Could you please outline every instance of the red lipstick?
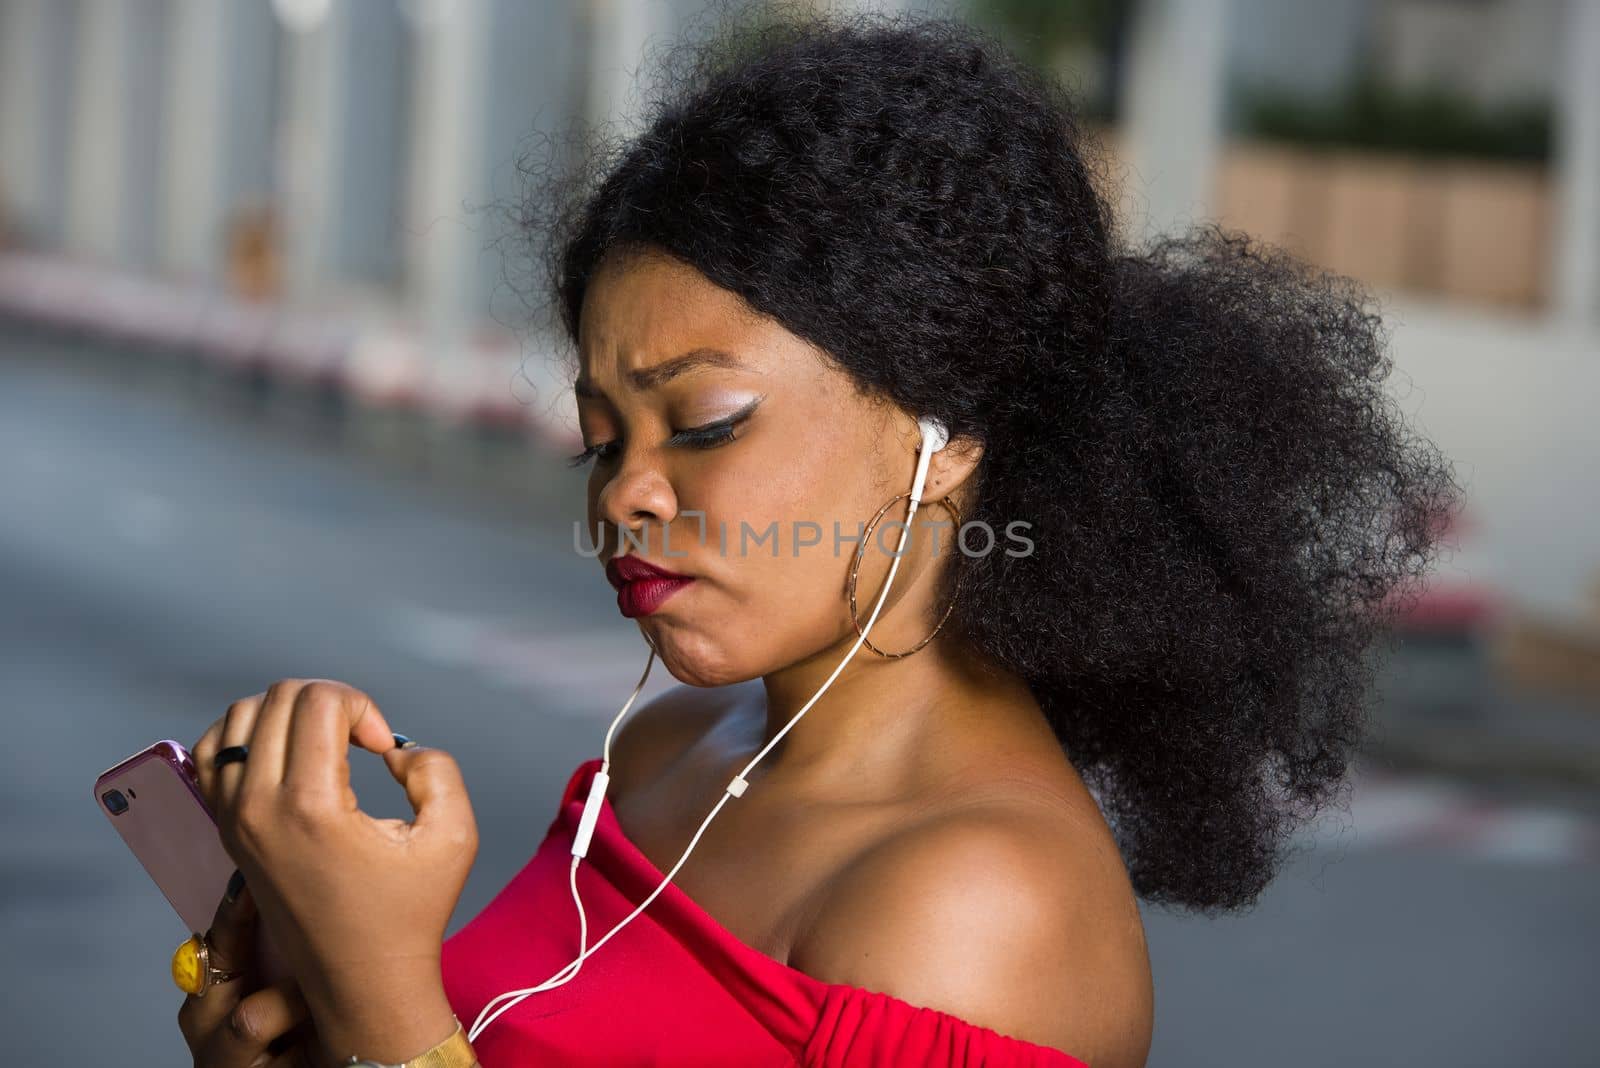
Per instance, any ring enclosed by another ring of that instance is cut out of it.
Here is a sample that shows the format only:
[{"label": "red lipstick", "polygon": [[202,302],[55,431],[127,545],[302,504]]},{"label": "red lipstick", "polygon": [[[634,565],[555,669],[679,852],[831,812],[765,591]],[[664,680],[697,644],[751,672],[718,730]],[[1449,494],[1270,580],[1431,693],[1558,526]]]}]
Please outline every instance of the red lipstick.
[{"label": "red lipstick", "polygon": [[618,591],[618,608],[625,617],[632,618],[650,614],[676,592],[692,582],[694,578],[662,569],[632,555],[612,557],[604,566],[607,579]]}]

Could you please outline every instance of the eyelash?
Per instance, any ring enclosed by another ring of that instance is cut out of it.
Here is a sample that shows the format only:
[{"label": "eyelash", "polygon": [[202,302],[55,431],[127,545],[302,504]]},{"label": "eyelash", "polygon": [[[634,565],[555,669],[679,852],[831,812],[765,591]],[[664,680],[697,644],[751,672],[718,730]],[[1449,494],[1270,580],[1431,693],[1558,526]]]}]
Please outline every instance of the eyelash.
[{"label": "eyelash", "polygon": [[[748,412],[729,419],[677,432],[668,440],[667,445],[682,445],[698,449],[711,449],[735,440],[734,429],[748,418]],[[615,442],[604,442],[589,446],[584,451],[569,458],[568,463],[572,468],[586,464],[590,459],[609,460],[612,454],[606,451],[613,446]]]}]

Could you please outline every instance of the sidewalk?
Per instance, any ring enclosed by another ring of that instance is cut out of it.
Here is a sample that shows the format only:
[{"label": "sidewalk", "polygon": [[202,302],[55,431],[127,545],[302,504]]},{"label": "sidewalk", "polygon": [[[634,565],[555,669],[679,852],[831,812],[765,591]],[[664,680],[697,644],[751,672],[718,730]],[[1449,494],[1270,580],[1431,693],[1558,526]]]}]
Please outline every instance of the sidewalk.
[{"label": "sidewalk", "polygon": [[478,330],[443,357],[430,358],[421,329],[401,307],[381,302],[346,302],[310,310],[250,301],[224,293],[100,268],[60,256],[8,251],[0,255],[0,316],[144,352],[154,364],[176,353],[223,378],[259,380],[294,391],[337,397],[353,410],[393,422],[477,427],[568,453],[581,447],[569,391],[554,372],[544,346],[524,344],[508,330],[489,326]]}]

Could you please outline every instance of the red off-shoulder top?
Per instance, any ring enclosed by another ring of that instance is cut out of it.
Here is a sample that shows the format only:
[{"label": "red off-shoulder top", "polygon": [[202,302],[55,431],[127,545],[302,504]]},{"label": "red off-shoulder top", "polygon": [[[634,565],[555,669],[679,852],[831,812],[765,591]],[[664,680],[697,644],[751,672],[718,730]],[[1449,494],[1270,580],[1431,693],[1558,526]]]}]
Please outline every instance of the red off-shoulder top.
[{"label": "red off-shoulder top", "polygon": [[[1087,1068],[1086,1063],[1060,1051],[1014,1038],[944,1012],[917,1006],[887,994],[817,979],[743,944],[672,883],[643,912],[586,960],[573,980],[524,1000],[495,1020],[474,1043],[484,1068],[577,1065],[703,1068],[867,1068],[904,1065],[931,1068]],[[557,814],[535,855],[487,907],[443,945],[443,973],[447,995],[457,1016],[469,1029],[485,1005],[502,992],[539,985],[578,955],[578,921],[570,887],[570,850],[593,775],[602,765],[598,758],[581,763],[566,786]],[[664,876],[625,836],[608,801],[603,803],[589,851],[577,872],[592,945],[650,894]]]}]

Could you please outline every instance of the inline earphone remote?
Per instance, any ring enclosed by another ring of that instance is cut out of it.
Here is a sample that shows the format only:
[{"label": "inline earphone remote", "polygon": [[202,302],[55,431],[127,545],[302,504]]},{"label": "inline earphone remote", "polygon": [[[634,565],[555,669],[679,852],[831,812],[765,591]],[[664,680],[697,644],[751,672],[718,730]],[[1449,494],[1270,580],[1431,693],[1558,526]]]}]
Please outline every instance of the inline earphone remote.
[{"label": "inline earphone remote", "polygon": [[473,1041],[498,1017],[528,997],[566,983],[579,973],[583,961],[640,914],[674,878],[711,822],[729,799],[743,796],[749,784],[745,777],[818,700],[864,643],[884,603],[904,552],[914,515],[920,503],[932,454],[945,448],[949,439],[948,428],[937,418],[925,416],[918,419],[921,439],[906,520],[883,589],[851,649],[815,694],[726,786],[723,794],[692,837],[682,855],[656,888],[592,947],[587,947],[587,920],[577,888],[576,875],[579,862],[587,853],[609,781],[611,739],[646,683],[658,652],[646,636],[651,651],[638,684],[611,724],[605,737],[601,767],[593,776],[571,850],[570,883],[580,922],[580,955],[538,986],[502,993],[486,1004],[467,1035]]}]

